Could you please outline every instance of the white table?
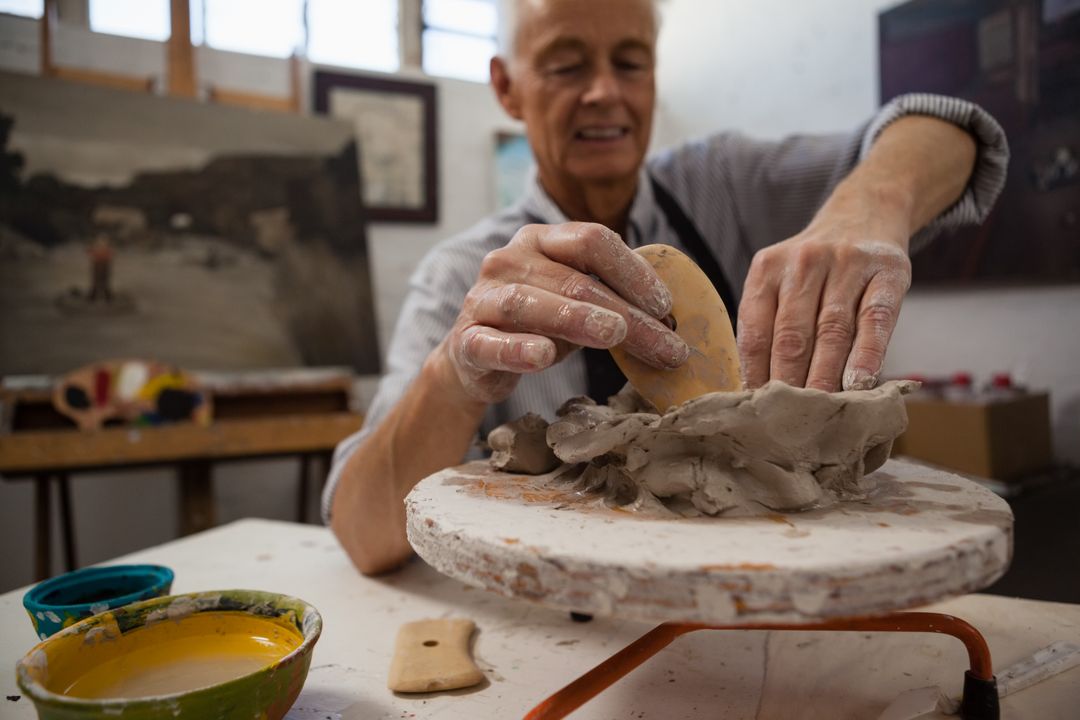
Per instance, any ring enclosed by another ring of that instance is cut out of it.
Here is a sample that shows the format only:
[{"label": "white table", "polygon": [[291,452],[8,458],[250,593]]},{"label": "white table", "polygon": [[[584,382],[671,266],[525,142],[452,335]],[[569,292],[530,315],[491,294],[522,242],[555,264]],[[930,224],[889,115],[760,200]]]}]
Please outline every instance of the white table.
[{"label": "white table", "polygon": [[[599,618],[582,624],[572,622],[567,614],[476,590],[440,575],[419,561],[386,578],[364,578],[355,570],[328,530],[312,526],[259,520],[244,520],[120,558],[114,562],[150,562],[168,565],[177,572],[173,592],[250,588],[292,594],[313,603],[322,613],[325,625],[304,690],[288,720],[363,720],[385,718],[520,718],[535,704],[649,630],[650,624]],[[957,695],[967,660],[962,643],[941,635],[738,631],[704,631],[685,636],[580,709],[572,718],[663,720],[730,718],[874,719],[902,691],[936,684]],[[449,616],[473,618],[479,629],[473,654],[490,681],[476,689],[431,695],[396,696],[384,686],[398,626],[416,619]],[[931,606],[933,610],[957,615],[976,625],[987,638],[998,669],[1058,639],[1080,640],[1080,606],[974,595]],[[35,718],[33,707],[27,697],[13,703],[2,696],[18,695],[13,665],[36,641],[17,590],[0,596],[0,665],[4,666],[0,719]],[[1003,719],[1075,720],[1080,703],[1080,667],[1002,700]]]}]

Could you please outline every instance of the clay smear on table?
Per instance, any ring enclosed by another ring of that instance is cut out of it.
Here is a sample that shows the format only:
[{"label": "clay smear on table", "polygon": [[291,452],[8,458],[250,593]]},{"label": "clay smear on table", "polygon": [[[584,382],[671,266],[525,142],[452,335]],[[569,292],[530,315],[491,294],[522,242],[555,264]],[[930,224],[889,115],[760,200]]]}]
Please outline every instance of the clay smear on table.
[{"label": "clay smear on table", "polygon": [[879,468],[888,458],[893,441],[908,425],[902,396],[919,386],[911,381],[892,381],[874,389],[829,393],[772,382],[754,391],[709,393],[659,415],[629,385],[605,406],[586,398],[571,399],[558,412],[559,418],[549,426],[533,414],[493,430],[488,439],[493,451],[492,466],[507,472],[539,474],[554,470],[554,481],[580,494],[603,495],[606,505],[625,510],[647,510],[668,515],[745,515],[809,509],[864,496],[863,476]]}]

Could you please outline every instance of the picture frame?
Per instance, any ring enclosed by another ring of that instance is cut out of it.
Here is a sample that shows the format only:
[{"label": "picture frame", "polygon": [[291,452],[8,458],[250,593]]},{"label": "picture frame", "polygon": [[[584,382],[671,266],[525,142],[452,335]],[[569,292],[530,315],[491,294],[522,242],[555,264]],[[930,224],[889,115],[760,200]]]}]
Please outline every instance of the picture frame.
[{"label": "picture frame", "polygon": [[363,203],[368,219],[375,222],[436,223],[439,217],[438,194],[437,93],[433,84],[316,69],[313,76],[313,108],[314,112],[353,122],[358,137]]}]

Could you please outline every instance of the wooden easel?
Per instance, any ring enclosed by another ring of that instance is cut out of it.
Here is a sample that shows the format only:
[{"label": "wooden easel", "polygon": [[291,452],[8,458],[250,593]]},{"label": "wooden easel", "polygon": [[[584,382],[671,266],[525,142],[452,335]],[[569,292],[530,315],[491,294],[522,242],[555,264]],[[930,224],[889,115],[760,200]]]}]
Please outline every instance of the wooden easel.
[{"label": "wooden easel", "polygon": [[54,34],[59,21],[58,0],[45,0],[40,27],[41,74],[46,77],[51,77],[138,92],[152,93],[154,89],[154,77],[129,76],[86,69],[64,67],[56,65],[53,58]]}]

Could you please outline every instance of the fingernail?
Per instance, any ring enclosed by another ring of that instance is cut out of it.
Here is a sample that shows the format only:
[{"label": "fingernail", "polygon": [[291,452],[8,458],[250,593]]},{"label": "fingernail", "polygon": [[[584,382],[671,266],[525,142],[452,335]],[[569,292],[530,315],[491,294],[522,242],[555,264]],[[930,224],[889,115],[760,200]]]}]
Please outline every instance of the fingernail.
[{"label": "fingernail", "polygon": [[650,300],[651,310],[656,318],[663,319],[670,315],[673,301],[672,296],[668,288],[662,282],[658,282],[655,286],[653,296]]},{"label": "fingernail", "polygon": [[864,368],[850,368],[844,371],[842,386],[844,390],[868,390],[875,387],[878,379],[876,375]]},{"label": "fingernail", "polygon": [[545,367],[551,363],[551,346],[546,343],[531,342],[527,341],[522,348],[522,359],[529,365],[533,367]]},{"label": "fingernail", "polygon": [[675,333],[667,333],[662,336],[667,350],[665,361],[672,368],[680,366],[688,360],[690,353],[690,349],[686,342]]},{"label": "fingernail", "polygon": [[590,311],[584,320],[584,330],[589,337],[608,346],[613,346],[624,340],[627,330],[626,323],[620,314],[601,308],[597,308]]}]

